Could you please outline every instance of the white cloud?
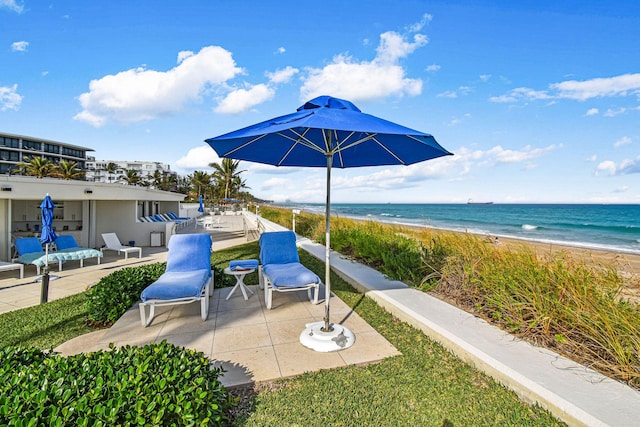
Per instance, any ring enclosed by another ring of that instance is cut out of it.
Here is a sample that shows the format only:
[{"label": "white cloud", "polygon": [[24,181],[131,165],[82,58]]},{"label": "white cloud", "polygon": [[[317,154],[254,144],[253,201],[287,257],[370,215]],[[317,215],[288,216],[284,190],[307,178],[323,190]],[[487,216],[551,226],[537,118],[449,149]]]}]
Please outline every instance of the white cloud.
[{"label": "white cloud", "polygon": [[597,108],[590,108],[585,114],[585,116],[591,116],[599,114],[599,109]]},{"label": "white cloud", "polygon": [[383,98],[391,95],[400,96],[416,96],[422,92],[422,80],[407,78],[405,70],[399,63],[401,59],[406,57],[419,48],[427,44],[427,37],[421,34],[415,34],[412,41],[395,32],[389,31],[380,35],[380,42],[376,50],[376,57],[370,61],[357,61],[345,54],[336,55],[329,64],[322,68],[309,68],[300,91],[302,101],[321,95],[330,95],[348,99],[353,101]]},{"label": "white cloud", "polygon": [[458,97],[458,96],[457,92],[448,90],[450,91],[447,91],[437,94],[437,97],[441,97],[454,99]]},{"label": "white cloud", "polygon": [[422,30],[432,19],[432,15],[425,13],[419,22],[412,24],[408,27],[408,31],[411,32],[417,32]]},{"label": "white cloud", "polygon": [[618,148],[622,146],[631,144],[632,142],[631,138],[630,138],[627,136],[623,136],[623,137],[614,142],[613,146],[615,147],[613,148]]},{"label": "white cloud", "polygon": [[299,72],[299,69],[289,66],[288,66],[283,69],[277,70],[274,73],[268,72],[265,73],[271,83],[285,83],[290,81],[293,76]]},{"label": "white cloud", "polygon": [[188,103],[199,101],[201,96],[207,88],[222,84],[244,70],[237,67],[230,52],[218,46],[209,46],[201,49],[198,53],[182,52],[178,53],[178,65],[167,71],[154,71],[141,67],[120,72],[114,75],[108,75],[90,82],[89,91],[80,95],[78,99],[83,109],[74,119],[84,121],[96,127],[101,126],[111,120],[122,123],[128,123],[149,120],[165,115],[170,115],[181,111]]},{"label": "white cloud", "polygon": [[501,146],[495,146],[487,150],[470,150],[464,147],[457,151],[455,157],[458,158],[458,162],[464,166],[463,173],[470,171],[474,165],[492,167],[502,164],[511,164],[524,163],[523,170],[530,170],[536,167],[534,160],[546,154],[556,150],[562,148],[562,145],[555,145],[539,148],[528,145],[518,150],[506,149]]},{"label": "white cloud", "polygon": [[225,114],[237,114],[248,110],[256,105],[260,104],[273,98],[275,94],[275,90],[265,84],[260,84],[251,86],[247,89],[241,88],[234,90],[225,96],[224,98],[214,110],[215,112]]},{"label": "white cloud", "polygon": [[482,82],[486,82],[490,80],[491,76],[490,74],[482,74],[484,75],[480,75],[479,77]]},{"label": "white cloud", "polygon": [[0,111],[15,110],[17,111],[19,108],[23,99],[22,95],[18,94],[17,89],[17,84],[12,85],[14,86],[8,87],[4,86],[0,86]]},{"label": "white cloud", "polygon": [[608,109],[603,115],[606,117],[614,117],[623,114],[627,111],[627,109],[623,107],[619,107],[621,108],[613,109]]},{"label": "white cloud", "polygon": [[175,163],[178,167],[184,170],[201,170],[208,167],[209,163],[220,163],[220,159],[212,148],[208,145],[209,144],[190,149],[185,156],[177,160]]},{"label": "white cloud", "polygon": [[589,162],[595,162],[597,160],[597,156],[598,155],[594,154],[593,155],[586,159],[585,160]]},{"label": "white cloud", "polygon": [[18,42],[13,42],[11,45],[11,50],[15,52],[26,52],[29,45],[29,42],[25,41],[16,41]]},{"label": "white cloud", "polygon": [[262,182],[261,189],[262,191],[266,191],[277,190],[282,191],[293,187],[291,180],[283,178],[275,177],[277,178],[271,178],[266,180]]},{"label": "white cloud", "polygon": [[460,86],[457,90],[453,91],[449,90],[441,93],[436,96],[440,97],[451,98],[456,98],[460,95],[465,96],[472,92],[473,88],[469,86]]},{"label": "white cloud", "polygon": [[18,13],[22,13],[24,10],[24,6],[22,3],[15,0],[0,0],[0,8],[5,8]]},{"label": "white cloud", "polygon": [[629,94],[640,95],[640,73],[634,74],[626,74],[618,76],[606,78],[598,78],[582,81],[571,80],[550,85],[550,88],[559,90],[559,97],[583,101],[593,98],[619,96],[625,96]]},{"label": "white cloud", "polygon": [[516,88],[504,95],[491,97],[488,99],[492,102],[501,103],[510,103],[514,102],[530,100],[551,99],[552,97],[545,91],[536,91],[536,90],[524,87],[519,87],[521,88]]},{"label": "white cloud", "polygon": [[432,64],[432,65],[427,66],[425,70],[428,72],[436,72],[440,70],[441,68],[441,66],[436,64]]},{"label": "white cloud", "polygon": [[609,160],[604,161],[599,164],[596,169],[595,174],[597,177],[602,172],[607,173],[611,176],[623,175],[640,173],[640,156],[635,159],[626,159],[622,161],[618,164],[616,162]]},{"label": "white cloud", "polygon": [[279,47],[276,51],[275,53],[280,54],[284,54],[286,51],[287,50],[283,47]]},{"label": "white cloud", "polygon": [[[598,78],[582,81],[572,80],[551,84],[549,86],[550,91],[539,91],[528,88],[516,88],[506,94],[490,98],[491,102],[514,102],[544,99],[569,99],[581,101],[585,101],[594,98],[634,95],[640,97],[640,73],[634,74],[626,74],[618,76],[606,78]],[[609,117],[623,113],[625,109],[610,110]],[[597,113],[598,109],[591,109],[586,115],[592,115]]]}]

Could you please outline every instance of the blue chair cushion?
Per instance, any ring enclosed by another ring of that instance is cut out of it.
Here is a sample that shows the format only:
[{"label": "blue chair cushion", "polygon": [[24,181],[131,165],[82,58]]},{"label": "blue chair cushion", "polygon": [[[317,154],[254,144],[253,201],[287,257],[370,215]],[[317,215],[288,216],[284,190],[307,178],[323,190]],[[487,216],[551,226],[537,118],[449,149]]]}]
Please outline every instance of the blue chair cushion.
[{"label": "blue chair cushion", "polygon": [[20,256],[31,253],[36,253],[43,252],[42,245],[38,238],[34,237],[28,237],[24,238],[19,238],[15,240],[15,247],[18,252]]},{"label": "blue chair cushion", "polygon": [[204,286],[211,276],[211,269],[196,270],[177,272],[164,272],[159,279],[143,290],[141,297],[143,302],[154,299],[165,300],[169,300],[192,297],[196,298],[200,296]]},{"label": "blue chair cushion", "polygon": [[60,250],[70,249],[74,248],[78,248],[78,245],[75,239],[72,235],[62,235],[57,237],[55,241],[57,249]]},{"label": "blue chair cushion", "polygon": [[206,232],[201,234],[177,234],[172,236],[169,241],[168,248],[167,265],[166,272],[201,270],[211,270],[211,265],[210,261],[212,242],[211,236]]},{"label": "blue chair cushion", "polygon": [[321,283],[319,277],[299,262],[294,262],[292,263],[263,265],[263,271],[268,277],[275,288],[282,287],[300,287],[314,283],[317,284]]},{"label": "blue chair cushion", "polygon": [[259,240],[260,250],[260,260],[263,265],[274,264],[299,263],[298,251],[297,251],[295,234],[291,231],[284,231],[282,232],[267,232],[262,234]]},{"label": "blue chair cushion", "polygon": [[229,262],[229,267],[232,271],[238,269],[256,269],[258,266],[258,260],[252,259],[249,259],[245,260],[233,260]]}]

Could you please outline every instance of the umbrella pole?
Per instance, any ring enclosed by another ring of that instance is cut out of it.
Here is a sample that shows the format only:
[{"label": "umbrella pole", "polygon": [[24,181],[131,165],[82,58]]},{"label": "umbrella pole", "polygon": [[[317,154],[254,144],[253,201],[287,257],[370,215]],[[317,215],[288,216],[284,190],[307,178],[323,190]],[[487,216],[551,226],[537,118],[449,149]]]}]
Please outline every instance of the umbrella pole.
[{"label": "umbrella pole", "polygon": [[334,329],[330,323],[330,295],[331,291],[330,276],[330,210],[330,186],[332,162],[332,155],[328,154],[327,157],[327,183],[326,194],[325,229],[325,312],[323,332],[330,332]]},{"label": "umbrella pole", "polygon": [[45,264],[43,268],[43,275],[41,279],[41,296],[40,303],[42,304],[48,302],[48,291],[49,283],[50,275],[49,277],[48,255],[49,243],[47,243],[45,247]]}]

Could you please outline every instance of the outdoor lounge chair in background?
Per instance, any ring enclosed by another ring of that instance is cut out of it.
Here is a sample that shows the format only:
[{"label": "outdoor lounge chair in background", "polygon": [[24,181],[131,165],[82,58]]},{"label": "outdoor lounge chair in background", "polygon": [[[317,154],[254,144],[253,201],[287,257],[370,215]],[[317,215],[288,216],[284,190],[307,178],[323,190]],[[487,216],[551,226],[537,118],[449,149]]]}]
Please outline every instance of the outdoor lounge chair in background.
[{"label": "outdoor lounge chair in background", "polygon": [[54,255],[59,258],[64,258],[64,260],[79,260],[81,269],[83,266],[83,260],[90,258],[97,258],[97,264],[100,264],[100,259],[103,255],[103,253],[95,249],[79,247],[73,235],[61,235],[56,238],[55,242],[57,250]]},{"label": "outdoor lounge chair in background", "polygon": [[[42,245],[38,238],[34,237],[25,237],[23,238],[16,238],[15,243],[15,248],[18,254],[17,261],[22,264],[31,264],[36,266],[37,274],[40,275],[40,268],[44,266],[46,262],[45,252],[42,247]],[[59,271],[62,271],[62,264],[63,260],[50,257],[48,261],[50,263],[57,262]]]},{"label": "outdoor lounge chair in background", "polygon": [[118,254],[123,253],[125,254],[125,259],[127,259],[129,253],[138,252],[140,259],[142,256],[142,248],[140,247],[126,246],[122,245],[119,239],[115,233],[103,233],[101,235],[104,241],[106,246],[101,249],[102,251],[106,250],[110,250],[117,251]]},{"label": "outdoor lounge chair in background", "polygon": [[259,240],[260,250],[259,282],[260,288],[265,290],[265,301],[267,309],[272,309],[272,291],[285,292],[307,290],[309,298],[314,304],[318,303],[319,286],[321,282],[318,276],[300,263],[296,243],[295,233],[289,231],[281,232],[266,232],[261,235]]},{"label": "outdoor lounge chair in background", "polygon": [[[176,234],[169,239],[166,271],[153,283],[143,290],[139,307],[142,325],[148,326],[153,320],[156,306],[183,304],[200,301],[201,305],[201,317],[204,322],[208,318],[209,298],[213,291],[213,277],[211,269],[211,262],[212,240],[210,234]],[[146,306],[150,308],[149,317],[146,316]]]}]

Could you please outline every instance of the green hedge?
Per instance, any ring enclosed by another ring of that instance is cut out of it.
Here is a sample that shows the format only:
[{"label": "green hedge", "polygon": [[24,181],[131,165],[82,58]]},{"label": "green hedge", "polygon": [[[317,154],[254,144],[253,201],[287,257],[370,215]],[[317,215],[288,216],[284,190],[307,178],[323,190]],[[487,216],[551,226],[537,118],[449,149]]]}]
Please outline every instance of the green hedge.
[{"label": "green hedge", "polygon": [[225,413],[233,403],[225,388],[217,379],[223,370],[210,367],[210,361],[202,353],[178,347],[164,341],[159,344],[150,344],[141,348],[128,346],[92,353],[66,357],[32,348],[8,347],[0,348],[0,425],[30,426],[35,425],[61,426],[72,425],[82,426],[143,425],[226,425]]},{"label": "green hedge", "polygon": [[88,320],[91,324],[100,325],[111,325],[139,300],[142,290],[155,281],[166,270],[166,263],[156,263],[134,267],[130,267],[115,271],[111,274],[102,278],[99,282],[87,291]]}]

